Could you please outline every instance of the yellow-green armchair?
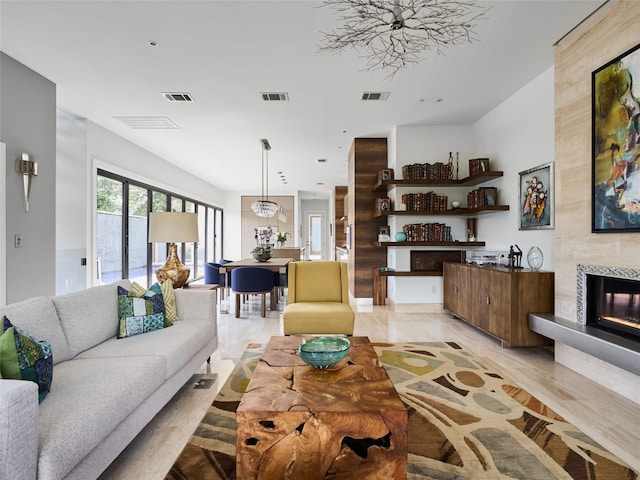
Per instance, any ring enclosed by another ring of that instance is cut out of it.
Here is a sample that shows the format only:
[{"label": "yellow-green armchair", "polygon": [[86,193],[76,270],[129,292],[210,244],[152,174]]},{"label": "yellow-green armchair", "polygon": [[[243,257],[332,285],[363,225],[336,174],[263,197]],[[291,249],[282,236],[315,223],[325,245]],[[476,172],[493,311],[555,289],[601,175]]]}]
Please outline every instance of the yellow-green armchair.
[{"label": "yellow-green armchair", "polygon": [[291,262],[288,266],[288,302],[283,314],[283,330],[285,335],[300,334],[340,334],[353,335],[355,315],[349,304],[347,267],[346,262],[331,261],[304,261],[302,262]]}]

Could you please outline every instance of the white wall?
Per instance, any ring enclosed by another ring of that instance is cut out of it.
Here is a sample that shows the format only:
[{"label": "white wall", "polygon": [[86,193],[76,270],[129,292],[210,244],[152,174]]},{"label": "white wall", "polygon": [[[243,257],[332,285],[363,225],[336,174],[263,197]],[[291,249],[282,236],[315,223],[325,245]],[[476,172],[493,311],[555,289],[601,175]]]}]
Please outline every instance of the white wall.
[{"label": "white wall", "polygon": [[[553,68],[551,68],[480,119],[471,126],[414,126],[396,127],[389,137],[389,166],[395,170],[396,178],[401,178],[401,166],[412,163],[446,162],[450,151],[459,154],[459,179],[468,176],[468,159],[479,157],[489,157],[491,170],[503,170],[505,176],[482,185],[498,187],[499,204],[510,204],[510,211],[479,216],[477,221],[478,239],[487,243],[484,248],[473,250],[508,251],[511,245],[517,244],[523,252],[523,266],[527,267],[526,253],[533,244],[539,246],[544,254],[543,270],[554,270],[554,230],[535,230],[519,231],[518,223],[519,172],[552,161],[554,157],[554,87]],[[388,296],[394,303],[442,303],[442,277],[388,277]],[[441,222],[451,226],[456,239],[465,239],[466,220],[449,216],[439,217],[435,216],[423,217],[402,216],[388,218],[392,236],[408,222]],[[449,203],[455,199],[466,205],[466,192],[471,188],[426,188],[405,187],[392,190],[389,197],[398,205],[401,194],[434,191],[448,196]],[[410,270],[410,250],[430,250],[425,247],[405,248],[390,247],[388,251],[388,266],[401,270]]]},{"label": "white wall", "polygon": [[[91,238],[95,238],[95,201],[96,169],[100,168],[189,197],[193,199],[216,206],[224,207],[225,195],[223,191],[180,168],[87,119],[87,151],[86,162],[89,167],[85,184],[89,185],[85,204],[87,223],[90,227]],[[92,282],[97,283],[96,261],[88,261],[87,267],[90,272]],[[96,259],[96,246],[94,242],[87,246],[88,259]],[[76,188],[69,184],[65,185],[60,181],[57,188]]]},{"label": "white wall", "polygon": [[[473,125],[472,134],[476,152],[478,156],[490,158],[491,169],[504,170],[504,177],[493,182],[498,186],[500,203],[510,204],[510,212],[482,216],[478,221],[478,237],[487,242],[487,247],[498,250],[508,250],[510,245],[517,244],[523,252],[523,266],[527,267],[526,254],[531,246],[536,245],[541,248],[544,256],[543,270],[554,270],[554,230],[518,230],[518,220],[519,172],[553,161],[555,136],[554,125],[554,69],[550,68],[482,118]],[[555,203],[555,194],[550,200]]]},{"label": "white wall", "polygon": [[[403,126],[394,128],[388,143],[390,167],[394,169],[396,178],[402,178],[402,166],[414,163],[423,163],[448,162],[449,152],[453,152],[454,158],[459,151],[459,177],[462,178],[468,175],[468,159],[475,156],[470,126]],[[388,277],[388,296],[394,303],[442,303],[442,277]],[[456,239],[464,239],[466,227],[465,219],[449,216],[400,216],[388,218],[392,240],[396,232],[402,231],[402,225],[410,223],[445,223],[452,226],[452,231]],[[449,201],[458,200],[465,204],[467,188],[435,187],[397,187],[389,192],[394,206],[401,204],[401,195],[407,193],[417,193],[433,191],[441,195],[447,195]],[[400,271],[410,271],[410,250],[429,250],[429,247],[389,247],[387,265]]]}]

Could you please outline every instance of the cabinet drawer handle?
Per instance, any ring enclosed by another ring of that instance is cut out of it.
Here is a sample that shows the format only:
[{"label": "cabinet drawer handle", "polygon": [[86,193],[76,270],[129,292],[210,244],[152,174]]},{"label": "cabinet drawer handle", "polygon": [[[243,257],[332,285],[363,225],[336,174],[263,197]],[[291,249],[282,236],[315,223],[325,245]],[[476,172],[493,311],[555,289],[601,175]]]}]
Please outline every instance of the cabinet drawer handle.
[{"label": "cabinet drawer handle", "polygon": [[454,289],[455,293],[458,293],[459,291],[457,286],[455,286]]},{"label": "cabinet drawer handle", "polygon": [[486,298],[486,304],[489,305],[490,303],[490,298],[488,295]]}]

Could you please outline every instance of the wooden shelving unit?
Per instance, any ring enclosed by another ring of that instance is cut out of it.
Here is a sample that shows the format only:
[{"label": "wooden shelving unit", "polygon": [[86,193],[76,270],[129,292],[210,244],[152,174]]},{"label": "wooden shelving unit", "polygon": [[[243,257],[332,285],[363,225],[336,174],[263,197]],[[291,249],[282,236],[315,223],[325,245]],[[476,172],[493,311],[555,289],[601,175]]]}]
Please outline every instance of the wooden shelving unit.
[{"label": "wooden shelving unit", "polygon": [[409,277],[423,277],[438,276],[442,276],[442,273],[437,271],[385,271],[383,272],[379,272],[379,276],[384,277],[396,276]]},{"label": "wooden shelving unit", "polygon": [[391,247],[395,246],[404,247],[419,247],[423,246],[432,247],[476,247],[485,246],[485,242],[460,242],[456,241],[452,242],[424,241],[411,241],[397,242],[391,241],[389,242],[374,242],[373,245],[380,247]]},{"label": "wooden shelving unit", "polygon": [[425,211],[407,210],[394,210],[390,211],[374,212],[373,218],[379,218],[385,216],[422,216],[427,215],[432,216],[436,216],[440,215],[445,216],[472,216],[488,214],[496,212],[505,211],[509,211],[509,205],[495,205],[476,208],[462,208],[443,210],[429,210]]},{"label": "wooden shelving unit", "polygon": [[503,171],[489,171],[480,173],[462,179],[454,180],[432,180],[428,179],[420,180],[379,180],[372,189],[373,192],[386,192],[391,187],[432,186],[436,187],[440,186],[445,187],[466,187],[478,185],[483,183],[503,176]]}]

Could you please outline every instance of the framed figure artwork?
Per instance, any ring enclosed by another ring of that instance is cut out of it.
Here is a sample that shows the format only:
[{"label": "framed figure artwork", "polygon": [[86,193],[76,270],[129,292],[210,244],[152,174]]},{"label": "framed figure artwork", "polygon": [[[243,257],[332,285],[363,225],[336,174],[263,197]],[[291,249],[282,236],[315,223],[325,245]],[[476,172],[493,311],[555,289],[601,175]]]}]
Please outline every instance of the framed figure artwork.
[{"label": "framed figure artwork", "polygon": [[610,232],[640,232],[640,45],[637,45],[596,70],[592,74],[592,233]]},{"label": "framed figure artwork", "polygon": [[545,164],[529,169],[519,173],[519,230],[553,229],[554,213],[554,201],[553,194],[554,190],[553,179],[553,161]]}]

